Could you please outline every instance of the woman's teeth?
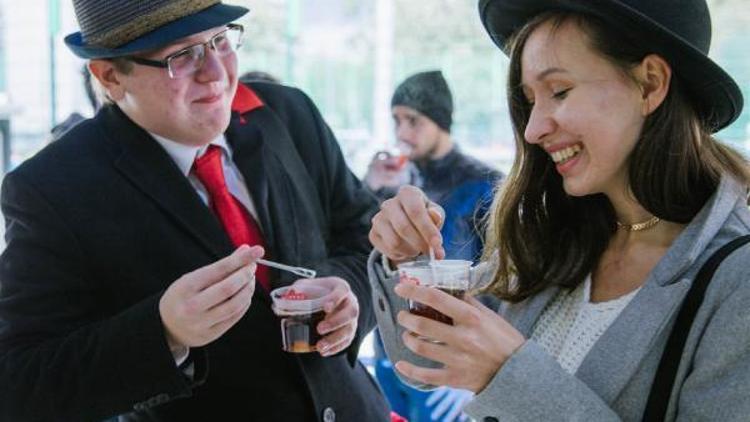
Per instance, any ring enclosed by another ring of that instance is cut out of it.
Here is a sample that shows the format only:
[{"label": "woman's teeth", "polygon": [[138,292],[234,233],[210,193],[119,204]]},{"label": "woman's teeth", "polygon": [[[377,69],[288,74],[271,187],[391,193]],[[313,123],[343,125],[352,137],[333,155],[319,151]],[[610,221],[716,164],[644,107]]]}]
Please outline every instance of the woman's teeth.
[{"label": "woman's teeth", "polygon": [[582,149],[580,145],[574,145],[564,149],[556,151],[550,154],[552,159],[556,164],[560,164],[565,162],[576,156]]}]

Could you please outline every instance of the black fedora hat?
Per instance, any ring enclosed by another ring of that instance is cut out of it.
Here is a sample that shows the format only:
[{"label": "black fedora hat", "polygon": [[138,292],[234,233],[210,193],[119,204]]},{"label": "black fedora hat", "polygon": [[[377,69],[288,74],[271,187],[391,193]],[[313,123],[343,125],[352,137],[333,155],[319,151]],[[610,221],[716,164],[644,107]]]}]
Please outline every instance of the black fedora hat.
[{"label": "black fedora hat", "polygon": [[65,43],[79,57],[90,59],[119,57],[164,46],[181,38],[232,22],[248,12],[247,8],[222,4],[220,0],[122,0],[105,1],[101,0],[73,0],[75,11],[81,30],[66,36]]},{"label": "black fedora hat", "polygon": [[534,16],[547,11],[567,11],[596,16],[608,25],[623,31],[637,31],[645,36],[653,46],[653,52],[665,58],[673,68],[676,76],[683,81],[699,114],[714,132],[729,125],[740,115],[743,105],[743,96],[735,81],[719,66],[708,57],[711,38],[711,24],[709,11],[705,0],[479,0],[479,10],[481,21],[494,42],[507,53],[507,43],[511,36]]}]

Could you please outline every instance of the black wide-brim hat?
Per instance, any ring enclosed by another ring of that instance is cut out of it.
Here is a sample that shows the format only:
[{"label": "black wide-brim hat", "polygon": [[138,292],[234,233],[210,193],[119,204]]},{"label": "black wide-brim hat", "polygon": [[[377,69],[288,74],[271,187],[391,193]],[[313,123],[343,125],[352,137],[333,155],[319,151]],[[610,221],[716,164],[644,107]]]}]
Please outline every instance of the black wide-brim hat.
[{"label": "black wide-brim hat", "polygon": [[159,48],[185,37],[216,27],[228,24],[246,14],[249,10],[240,6],[226,5],[217,0],[120,0],[114,1],[92,0],[74,0],[74,7],[81,30],[65,37],[65,44],[78,56],[85,59],[97,59],[119,57]]},{"label": "black wide-brim hat", "polygon": [[743,96],[736,82],[718,65],[708,57],[711,38],[711,24],[709,11],[705,0],[479,0],[479,10],[481,21],[494,42],[507,54],[508,42],[512,35],[534,17],[544,12],[556,10],[574,12],[597,17],[611,27],[624,31],[638,31],[653,45],[653,52],[665,58],[672,68],[675,76],[682,80],[700,117],[708,124],[710,129],[715,132],[729,125],[737,119],[743,109]]}]

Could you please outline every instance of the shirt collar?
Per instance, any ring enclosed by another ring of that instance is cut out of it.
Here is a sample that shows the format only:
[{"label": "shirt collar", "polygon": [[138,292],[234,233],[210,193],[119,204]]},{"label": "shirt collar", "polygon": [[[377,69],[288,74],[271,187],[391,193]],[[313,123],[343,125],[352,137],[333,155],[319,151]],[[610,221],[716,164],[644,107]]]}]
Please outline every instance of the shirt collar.
[{"label": "shirt collar", "polygon": [[218,146],[222,149],[225,156],[231,157],[231,152],[226,141],[224,134],[221,134],[207,145],[199,146],[195,146],[185,145],[156,134],[149,132],[150,135],[162,146],[184,175],[188,176],[196,157],[201,156],[210,145],[214,145]]},{"label": "shirt collar", "polygon": [[254,91],[243,83],[238,83],[238,87],[232,102],[231,109],[241,114],[243,114],[263,106],[264,104]]}]

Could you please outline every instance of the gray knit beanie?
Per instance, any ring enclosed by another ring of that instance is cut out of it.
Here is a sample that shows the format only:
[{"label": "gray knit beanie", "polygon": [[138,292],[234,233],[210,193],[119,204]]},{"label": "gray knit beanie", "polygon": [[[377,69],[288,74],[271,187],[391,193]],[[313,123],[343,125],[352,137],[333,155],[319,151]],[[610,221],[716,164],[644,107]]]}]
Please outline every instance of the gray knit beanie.
[{"label": "gray knit beanie", "polygon": [[407,78],[396,88],[391,101],[391,107],[399,105],[411,107],[429,118],[445,131],[450,132],[452,121],[453,104],[452,95],[445,79],[440,71],[428,71],[415,74]]}]

